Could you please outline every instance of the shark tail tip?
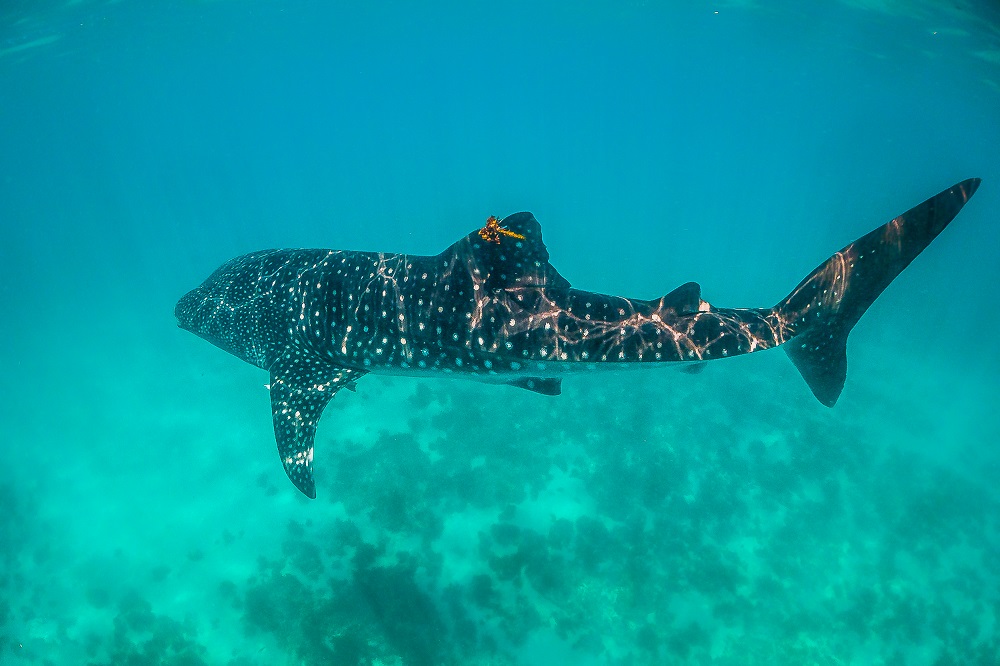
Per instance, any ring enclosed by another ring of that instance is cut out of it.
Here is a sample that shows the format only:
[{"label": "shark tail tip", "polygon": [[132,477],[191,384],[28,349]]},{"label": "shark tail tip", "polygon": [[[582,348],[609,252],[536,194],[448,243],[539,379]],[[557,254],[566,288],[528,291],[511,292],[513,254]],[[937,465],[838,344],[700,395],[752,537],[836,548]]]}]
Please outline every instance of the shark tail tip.
[{"label": "shark tail tip", "polygon": [[784,346],[786,352],[818,400],[829,408],[835,405],[844,387],[847,371],[847,339],[855,324],[884,290],[930,243],[955,217],[979,187],[981,179],[971,178],[952,186],[850,244],[824,262],[805,278],[773,311],[790,333]]}]

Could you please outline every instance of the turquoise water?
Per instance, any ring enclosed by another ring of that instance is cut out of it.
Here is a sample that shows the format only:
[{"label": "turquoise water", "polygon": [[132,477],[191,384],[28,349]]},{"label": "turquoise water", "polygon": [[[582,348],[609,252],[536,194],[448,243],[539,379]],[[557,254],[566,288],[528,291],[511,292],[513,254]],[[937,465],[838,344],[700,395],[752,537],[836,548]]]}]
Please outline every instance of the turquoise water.
[{"label": "turquoise water", "polygon": [[[0,664],[1000,664],[1000,350],[1000,227],[1000,11],[993,2],[673,3],[451,3],[119,2],[6,2],[0,10],[0,327],[4,379],[0,405]],[[265,374],[174,326],[173,303],[229,257],[267,247],[315,247],[435,254],[494,215],[530,209],[542,224],[553,265],[578,288],[652,299],[692,279],[714,305],[733,307],[771,306],[831,252],[961,179],[975,176],[984,184],[950,228],[890,287],[853,331],[847,387],[834,410],[819,405],[781,350],[717,362],[695,376],[668,370],[568,378],[559,398],[470,382],[369,376],[334,399],[319,428],[316,451],[317,500],[307,500],[287,481],[275,454]]]}]

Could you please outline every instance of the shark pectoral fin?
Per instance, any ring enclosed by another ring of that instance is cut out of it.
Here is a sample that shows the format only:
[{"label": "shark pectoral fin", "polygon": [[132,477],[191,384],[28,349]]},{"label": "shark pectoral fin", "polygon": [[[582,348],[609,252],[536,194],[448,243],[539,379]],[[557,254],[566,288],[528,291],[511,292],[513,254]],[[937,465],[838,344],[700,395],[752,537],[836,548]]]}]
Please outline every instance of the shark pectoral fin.
[{"label": "shark pectoral fin", "polygon": [[285,356],[272,365],[270,387],[273,423],[279,456],[289,479],[304,494],[313,500],[316,496],[312,465],[316,427],[323,410],[340,388],[351,388],[356,380],[366,373],[362,371],[335,367],[311,360]]},{"label": "shark pectoral fin", "polygon": [[532,391],[540,394],[553,396],[561,394],[561,379],[557,378],[524,377],[506,382],[508,385]]}]

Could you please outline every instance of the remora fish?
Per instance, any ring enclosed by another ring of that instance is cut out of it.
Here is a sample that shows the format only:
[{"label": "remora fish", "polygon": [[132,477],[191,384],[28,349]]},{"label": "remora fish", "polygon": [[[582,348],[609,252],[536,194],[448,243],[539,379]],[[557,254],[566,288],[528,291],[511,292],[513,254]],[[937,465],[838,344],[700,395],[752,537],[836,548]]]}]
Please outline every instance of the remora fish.
[{"label": "remora fish", "polygon": [[560,394],[561,378],[568,373],[652,363],[692,365],[782,346],[820,403],[833,407],[843,388],[847,370],[846,341],[853,326],[889,283],[944,229],[978,188],[980,179],[968,179],[944,191],[852,243],[825,261],[773,308],[720,309],[701,299],[699,284],[690,282],[653,301],[575,290],[549,262],[539,223],[527,212],[494,218],[435,256],[312,249],[263,250],[230,260],[175,305],[179,325],[238,357],[269,372],[273,425],[281,461],[293,485],[314,499],[313,450],[316,427],[323,410],[336,393],[369,373],[417,375],[442,374],[508,384],[548,395]]}]

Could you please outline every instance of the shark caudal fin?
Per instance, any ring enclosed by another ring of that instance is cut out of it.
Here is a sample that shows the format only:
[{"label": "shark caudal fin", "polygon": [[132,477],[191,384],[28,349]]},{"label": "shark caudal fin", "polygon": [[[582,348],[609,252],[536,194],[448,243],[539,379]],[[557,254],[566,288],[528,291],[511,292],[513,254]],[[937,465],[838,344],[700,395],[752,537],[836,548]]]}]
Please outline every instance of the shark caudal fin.
[{"label": "shark caudal fin", "polygon": [[786,352],[819,401],[830,408],[837,402],[845,382],[847,369],[846,343],[850,331],[864,313],[891,282],[953,219],[980,185],[980,178],[966,180],[940,193],[845,247],[814,270],[773,310],[785,328]]}]

